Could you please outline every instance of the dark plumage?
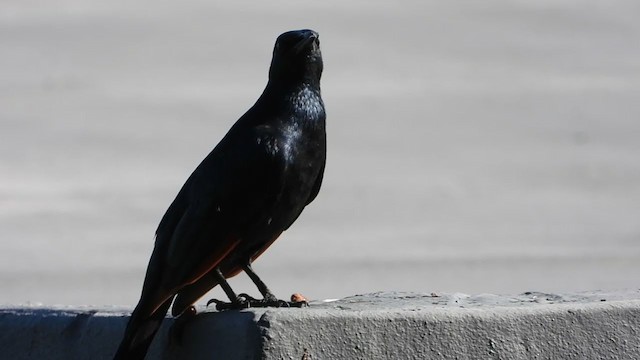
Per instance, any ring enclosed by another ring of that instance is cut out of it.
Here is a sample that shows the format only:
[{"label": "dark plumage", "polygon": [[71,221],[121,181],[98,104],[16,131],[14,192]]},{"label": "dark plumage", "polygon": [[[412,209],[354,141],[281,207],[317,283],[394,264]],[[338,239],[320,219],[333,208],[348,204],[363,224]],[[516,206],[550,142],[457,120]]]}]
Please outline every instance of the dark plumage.
[{"label": "dark plumage", "polygon": [[130,319],[115,359],[142,359],[172,302],[174,316],[181,314],[213,287],[220,284],[230,298],[232,307],[242,307],[245,302],[256,300],[236,296],[224,279],[235,275],[244,270],[256,284],[264,297],[262,304],[276,306],[280,303],[251,269],[250,263],[269,247],[273,241],[295,221],[304,209],[317,196],[323,177],[326,155],[325,112],[320,93],[320,79],[323,67],[317,32],[309,30],[284,32],[276,41],[267,86],[258,100],[233,126],[221,141],[192,173],[163,217],[157,229],[155,246],[148,266],[141,297]]}]

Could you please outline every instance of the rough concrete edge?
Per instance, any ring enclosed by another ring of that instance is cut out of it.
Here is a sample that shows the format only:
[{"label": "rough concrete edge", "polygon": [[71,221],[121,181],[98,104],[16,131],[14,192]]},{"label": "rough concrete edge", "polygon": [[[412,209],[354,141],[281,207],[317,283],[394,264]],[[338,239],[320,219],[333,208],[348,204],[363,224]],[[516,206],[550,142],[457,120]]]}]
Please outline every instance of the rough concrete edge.
[{"label": "rough concrete edge", "polygon": [[[511,359],[561,358],[566,359],[627,359],[640,358],[640,300],[595,303],[549,304],[519,307],[480,307],[470,308],[452,307],[378,308],[358,310],[343,310],[328,306],[312,307],[308,309],[255,309],[248,311],[219,313],[205,312],[193,319],[185,329],[182,345],[169,342],[169,330],[174,320],[167,318],[152,347],[149,359],[350,359],[385,358],[466,359],[482,358]],[[3,357],[14,359],[109,359],[118,344],[128,317],[125,311],[60,308],[25,307],[0,309],[0,346],[3,350]]]},{"label": "rough concrete edge", "polygon": [[363,359],[380,358],[465,359],[489,358],[502,359],[640,359],[640,300],[596,303],[549,304],[533,307],[437,308],[422,310],[374,310],[352,311],[339,313],[311,311],[293,315],[279,310],[268,310],[261,318],[260,324],[266,331],[262,353],[263,359]]}]

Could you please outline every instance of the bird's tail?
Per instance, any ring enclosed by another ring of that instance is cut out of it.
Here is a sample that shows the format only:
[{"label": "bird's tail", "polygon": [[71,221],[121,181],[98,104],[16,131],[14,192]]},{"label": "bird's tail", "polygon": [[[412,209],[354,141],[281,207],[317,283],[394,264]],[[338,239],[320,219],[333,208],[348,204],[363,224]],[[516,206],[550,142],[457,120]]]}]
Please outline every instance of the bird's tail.
[{"label": "bird's tail", "polygon": [[142,301],[134,310],[127,325],[123,339],[113,359],[116,360],[143,360],[153,339],[161,324],[171,304],[173,297],[167,300],[150,315],[144,314],[147,312],[142,309]]}]

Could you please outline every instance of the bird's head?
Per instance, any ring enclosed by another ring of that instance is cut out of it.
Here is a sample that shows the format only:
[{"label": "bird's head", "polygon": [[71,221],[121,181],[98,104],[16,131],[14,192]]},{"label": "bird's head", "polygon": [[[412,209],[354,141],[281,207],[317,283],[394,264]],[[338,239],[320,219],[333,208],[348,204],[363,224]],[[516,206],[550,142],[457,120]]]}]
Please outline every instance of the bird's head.
[{"label": "bird's head", "polygon": [[319,42],[319,37],[318,33],[312,30],[305,29],[286,32],[278,37],[274,46],[273,57],[269,73],[270,81],[283,81],[289,83],[293,83],[308,82],[312,84],[319,83],[321,74],[323,69],[323,65]]}]

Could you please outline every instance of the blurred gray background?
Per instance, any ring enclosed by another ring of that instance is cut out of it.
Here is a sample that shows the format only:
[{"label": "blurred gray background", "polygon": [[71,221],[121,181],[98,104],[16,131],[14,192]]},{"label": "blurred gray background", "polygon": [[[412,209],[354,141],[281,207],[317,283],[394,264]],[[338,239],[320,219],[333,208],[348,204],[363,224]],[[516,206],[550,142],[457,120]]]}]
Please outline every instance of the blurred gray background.
[{"label": "blurred gray background", "polygon": [[[297,223],[256,262],[255,269],[281,298],[298,291],[315,300],[382,290],[403,290],[425,292],[518,293],[529,290],[553,292],[639,288],[640,264],[640,4],[636,1],[274,1],[270,2],[162,1],[48,1],[2,0],[0,7],[0,303],[89,304],[133,305],[137,302],[157,223],[189,174],[264,89],[274,39],[287,29],[312,28],[320,33],[325,65],[323,93],[328,113],[329,155],[323,190]],[[244,274],[231,281],[238,292],[258,293]],[[218,289],[209,295],[224,297]]]}]

